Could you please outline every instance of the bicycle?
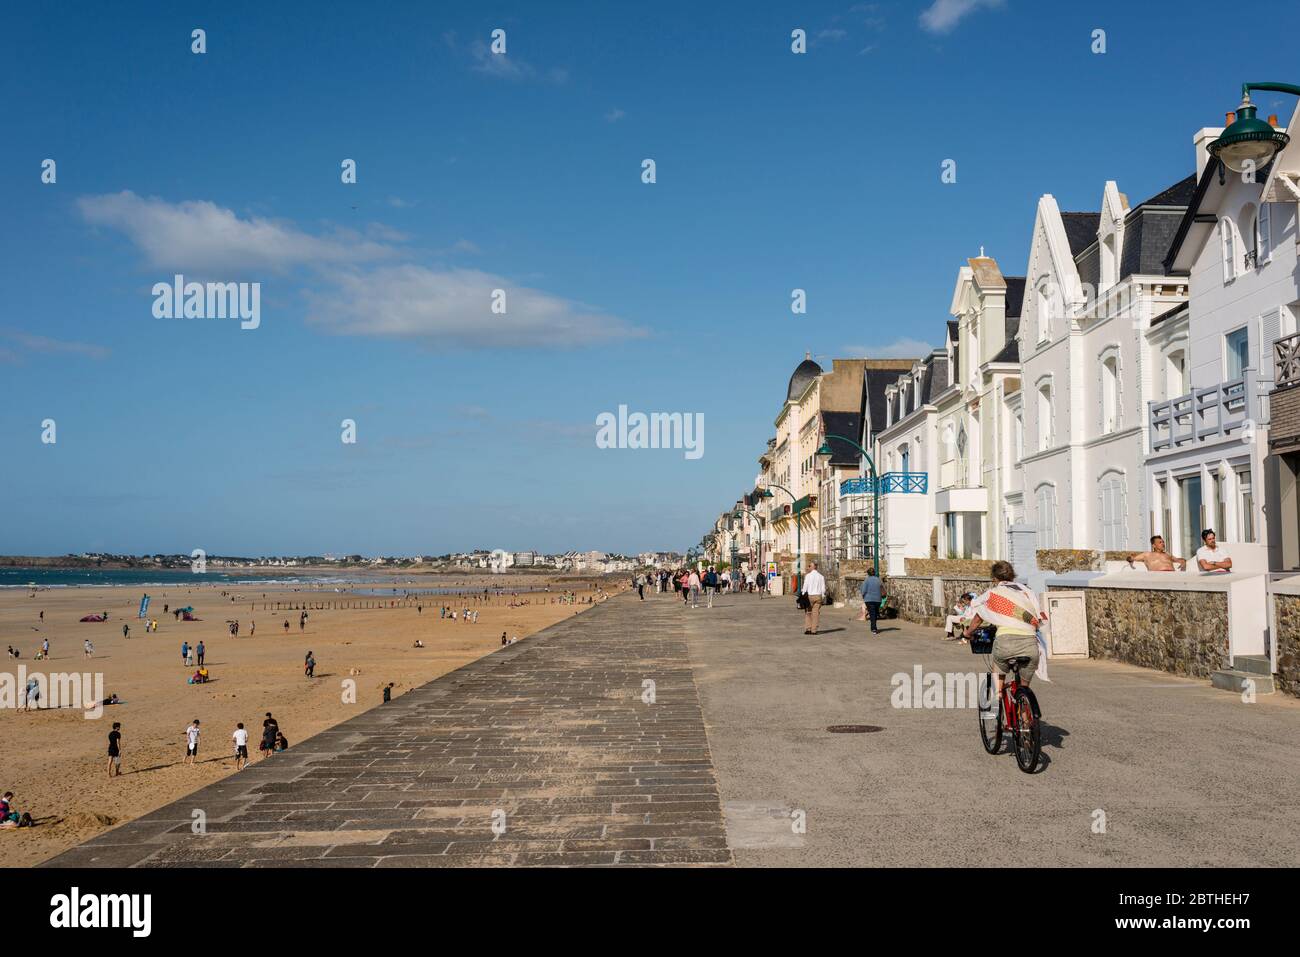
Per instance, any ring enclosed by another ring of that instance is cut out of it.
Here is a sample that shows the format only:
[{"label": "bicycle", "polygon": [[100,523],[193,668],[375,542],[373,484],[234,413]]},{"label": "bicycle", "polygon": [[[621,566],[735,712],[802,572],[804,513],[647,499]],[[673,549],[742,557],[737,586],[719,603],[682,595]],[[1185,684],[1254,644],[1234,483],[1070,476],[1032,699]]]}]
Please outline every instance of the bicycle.
[{"label": "bicycle", "polygon": [[1041,761],[1041,713],[1036,697],[1030,688],[1020,685],[1020,669],[1027,666],[1032,659],[1027,655],[1010,659],[1011,674],[1004,681],[997,708],[986,708],[984,703],[992,700],[995,681],[991,657],[995,627],[985,625],[971,634],[970,642],[972,653],[986,655],[989,661],[989,671],[980,692],[977,710],[982,743],[987,753],[995,755],[1001,752],[1004,730],[1010,732],[1018,766],[1024,773],[1033,773]]}]

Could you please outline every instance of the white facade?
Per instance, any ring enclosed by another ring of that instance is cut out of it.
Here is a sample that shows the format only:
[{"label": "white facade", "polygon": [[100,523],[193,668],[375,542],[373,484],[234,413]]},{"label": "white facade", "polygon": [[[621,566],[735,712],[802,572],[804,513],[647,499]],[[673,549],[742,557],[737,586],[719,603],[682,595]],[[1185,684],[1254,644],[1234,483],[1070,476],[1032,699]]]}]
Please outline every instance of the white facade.
[{"label": "white facade", "polygon": [[[1234,571],[1265,571],[1269,564],[1263,476],[1268,450],[1267,392],[1273,385],[1273,342],[1295,332],[1300,296],[1297,268],[1297,202],[1300,198],[1300,155],[1292,146],[1280,152],[1266,180],[1254,181],[1228,170],[1221,185],[1216,163],[1209,163],[1199,185],[1195,211],[1172,265],[1187,272],[1191,294],[1188,309],[1167,331],[1157,327],[1149,338],[1153,364],[1165,370],[1158,399],[1149,414],[1151,452],[1146,463],[1154,532],[1165,535],[1170,550],[1189,559],[1200,544],[1200,531],[1211,527],[1233,556]],[[1198,151],[1221,131],[1201,130],[1194,139]],[[1181,383],[1174,372],[1181,362],[1187,371]]]},{"label": "white facade", "polygon": [[1040,199],[1031,245],[1019,337],[1023,377],[1021,407],[1024,422],[1023,497],[1026,520],[1037,528],[1037,547],[1145,551],[1148,502],[1144,477],[1146,411],[1154,381],[1147,358],[1145,334],[1152,320],[1184,301],[1187,282],[1168,276],[1151,259],[1163,254],[1170,220],[1180,219],[1184,207],[1162,194],[1133,211],[1113,181],[1105,183],[1100,214],[1062,213],[1050,193]]}]

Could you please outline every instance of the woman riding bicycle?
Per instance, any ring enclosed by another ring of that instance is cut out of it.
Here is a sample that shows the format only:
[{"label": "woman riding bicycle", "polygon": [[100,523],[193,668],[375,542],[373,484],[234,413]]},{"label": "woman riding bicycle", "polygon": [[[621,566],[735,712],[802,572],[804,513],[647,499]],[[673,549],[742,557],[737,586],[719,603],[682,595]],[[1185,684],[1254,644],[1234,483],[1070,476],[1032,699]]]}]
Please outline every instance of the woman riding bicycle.
[{"label": "woman riding bicycle", "polygon": [[996,632],[992,647],[992,658],[999,675],[998,693],[1001,693],[1001,676],[1009,671],[1013,659],[1026,657],[1030,659],[1028,665],[1020,669],[1020,684],[1027,687],[1039,663],[1040,654],[1037,633],[1039,626],[1046,620],[1032,591],[1025,585],[1015,581],[1015,570],[1009,562],[999,561],[992,566],[993,587],[971,603],[973,614],[965,633],[968,638],[974,630],[986,624],[996,626]]}]

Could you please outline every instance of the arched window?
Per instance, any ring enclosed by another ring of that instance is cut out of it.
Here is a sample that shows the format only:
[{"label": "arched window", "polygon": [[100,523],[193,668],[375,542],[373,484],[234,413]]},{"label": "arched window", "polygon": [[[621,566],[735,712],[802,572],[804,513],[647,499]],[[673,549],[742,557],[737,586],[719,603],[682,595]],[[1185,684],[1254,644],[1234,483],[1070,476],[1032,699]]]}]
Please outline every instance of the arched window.
[{"label": "arched window", "polygon": [[1051,385],[1050,381],[1040,385],[1037,391],[1037,409],[1038,451],[1045,451],[1051,448],[1053,441],[1053,405]]},{"label": "arched window", "polygon": [[1117,354],[1112,353],[1103,358],[1101,365],[1100,387],[1101,393],[1101,432],[1107,434],[1116,431],[1120,423],[1120,400],[1119,391],[1120,385]]},{"label": "arched window", "polygon": [[1111,472],[1104,474],[1099,484],[1101,539],[1103,549],[1110,551],[1120,550],[1126,547],[1126,506],[1123,482],[1119,473]]},{"label": "arched window", "polygon": [[1186,356],[1186,352],[1182,347],[1169,353],[1166,359],[1166,387],[1165,398],[1170,399],[1184,395],[1189,392],[1189,383]]},{"label": "arched window", "polygon": [[1225,217],[1219,221],[1219,232],[1224,283],[1232,281],[1237,275],[1237,253],[1236,229],[1231,219]]},{"label": "arched window", "polygon": [[1036,492],[1037,522],[1037,548],[1050,549],[1056,547],[1056,514],[1057,508],[1055,487],[1049,484],[1039,486]]},{"label": "arched window", "polygon": [[1050,320],[1052,307],[1049,282],[1043,281],[1036,288],[1036,304],[1037,340],[1040,344],[1047,341],[1050,336]]}]

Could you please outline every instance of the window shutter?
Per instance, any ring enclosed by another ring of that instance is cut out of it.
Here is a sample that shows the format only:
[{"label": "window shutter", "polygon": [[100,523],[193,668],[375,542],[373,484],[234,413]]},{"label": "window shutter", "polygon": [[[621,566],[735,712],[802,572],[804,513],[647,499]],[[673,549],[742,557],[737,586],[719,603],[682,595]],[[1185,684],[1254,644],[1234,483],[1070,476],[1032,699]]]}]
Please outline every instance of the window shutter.
[{"label": "window shutter", "polygon": [[1267,261],[1271,256],[1271,203],[1261,202],[1259,206],[1258,217],[1258,246],[1260,262]]},{"label": "window shutter", "polygon": [[1259,360],[1258,373],[1262,376],[1267,375],[1271,378],[1273,362],[1272,354],[1274,341],[1282,336],[1280,310],[1276,308],[1263,314],[1259,320]]},{"label": "window shutter", "polygon": [[1223,264],[1223,278],[1226,283],[1234,277],[1234,262],[1235,252],[1233,248],[1231,223],[1226,219],[1221,219],[1219,224],[1222,264]]}]

